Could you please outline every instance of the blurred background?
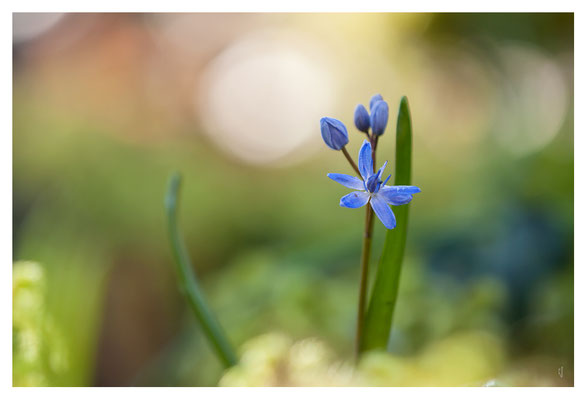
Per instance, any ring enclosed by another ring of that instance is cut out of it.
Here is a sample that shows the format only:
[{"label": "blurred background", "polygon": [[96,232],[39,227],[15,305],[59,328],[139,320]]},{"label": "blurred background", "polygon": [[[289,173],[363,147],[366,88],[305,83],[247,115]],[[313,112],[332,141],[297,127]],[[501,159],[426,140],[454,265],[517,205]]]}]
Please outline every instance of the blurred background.
[{"label": "blurred background", "polygon": [[[363,138],[352,125],[354,107],[380,92],[390,105],[390,125],[380,141],[378,160],[393,161],[396,111],[402,94],[409,97],[414,125],[413,183],[423,189],[411,205],[410,230],[394,324],[384,368],[376,360],[365,365],[366,375],[392,371],[370,384],[393,385],[462,384],[570,386],[573,376],[573,14],[46,14],[13,14],[13,221],[14,385],[117,386],[214,386],[223,372],[178,291],[166,231],[163,202],[168,176],[177,169],[184,175],[179,222],[203,288],[231,340],[238,346],[259,335],[276,332],[291,339],[317,338],[342,361],[352,357],[363,213],[338,207],[339,198],[348,191],[325,177],[328,172],[352,172],[341,154],[327,148],[320,137],[319,120],[323,115],[338,118],[349,127],[349,151],[355,155]],[[381,250],[385,228],[376,222],[373,270]]]}]

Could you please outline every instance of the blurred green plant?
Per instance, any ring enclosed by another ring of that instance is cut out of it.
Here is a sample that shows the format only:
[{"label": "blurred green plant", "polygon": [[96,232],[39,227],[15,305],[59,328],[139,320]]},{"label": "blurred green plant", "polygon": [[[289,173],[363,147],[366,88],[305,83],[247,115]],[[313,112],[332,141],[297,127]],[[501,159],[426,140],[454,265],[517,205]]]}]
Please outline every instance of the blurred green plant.
[{"label": "blurred green plant", "polygon": [[174,173],[169,180],[169,186],[165,201],[165,205],[168,221],[169,236],[178,276],[180,290],[185,296],[190,306],[218,357],[225,367],[229,367],[237,364],[237,357],[223,330],[210,309],[200,288],[184,244],[179,232],[177,221],[178,194],[181,183],[181,177],[178,173]]},{"label": "blurred green plant", "polygon": [[[44,284],[43,313],[49,315],[55,326],[58,326],[67,350],[68,358],[67,367],[58,374],[53,374],[49,383],[52,386],[90,386],[95,373],[98,339],[101,332],[102,302],[105,294],[104,277],[109,269],[104,267],[110,265],[111,257],[103,252],[91,229],[82,229],[74,222],[79,215],[75,209],[69,215],[50,213],[42,204],[35,208],[26,221],[27,240],[20,243],[16,251],[17,257],[22,260],[37,260],[42,267]],[[15,316],[21,312],[15,309]]]},{"label": "blurred green plant", "polygon": [[46,276],[43,267],[38,263],[26,261],[20,261],[13,264],[13,386],[53,386],[59,383],[59,376],[64,374],[69,367],[69,355],[61,330],[56,324],[52,315],[47,312],[46,305]]}]

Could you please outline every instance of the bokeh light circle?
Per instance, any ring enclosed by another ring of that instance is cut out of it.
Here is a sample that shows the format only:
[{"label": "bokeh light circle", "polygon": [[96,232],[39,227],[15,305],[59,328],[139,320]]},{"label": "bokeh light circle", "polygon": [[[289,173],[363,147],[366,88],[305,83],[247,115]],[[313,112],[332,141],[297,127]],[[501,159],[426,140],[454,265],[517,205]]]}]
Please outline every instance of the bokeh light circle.
[{"label": "bokeh light circle", "polygon": [[303,157],[312,153],[311,145],[298,152],[319,133],[319,120],[324,110],[332,108],[336,89],[328,66],[324,61],[324,51],[308,38],[291,31],[270,29],[253,33],[234,43],[215,59],[204,74],[197,98],[197,110],[206,132],[219,147],[242,161],[254,164],[270,164],[287,158],[290,162],[293,154]]},{"label": "bokeh light circle", "polygon": [[558,133],[564,121],[568,104],[568,92],[564,75],[556,61],[536,49],[523,45],[511,43],[503,46],[500,51],[503,67],[503,75],[502,94],[499,99],[498,110],[499,114],[495,118],[496,123],[495,130],[496,139],[501,146],[514,155],[522,156],[538,151],[548,145]]}]

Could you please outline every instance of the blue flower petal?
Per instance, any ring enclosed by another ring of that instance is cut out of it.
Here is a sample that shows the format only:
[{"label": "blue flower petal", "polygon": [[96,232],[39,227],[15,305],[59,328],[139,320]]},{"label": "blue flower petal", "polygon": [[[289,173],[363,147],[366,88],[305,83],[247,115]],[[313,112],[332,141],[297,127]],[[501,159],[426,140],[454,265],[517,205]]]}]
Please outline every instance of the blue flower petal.
[{"label": "blue flower petal", "polygon": [[385,162],[382,166],[378,171],[377,174],[379,178],[383,175],[382,174],[388,163],[386,160]]},{"label": "blue flower petal", "polygon": [[370,142],[365,139],[359,151],[358,164],[359,170],[362,176],[365,181],[373,174],[373,169],[372,150]]},{"label": "blue flower petal", "polygon": [[369,200],[369,194],[365,192],[361,191],[356,191],[342,197],[340,201],[340,206],[348,208],[358,208],[364,206]]},{"label": "blue flower petal", "polygon": [[340,184],[348,188],[359,190],[363,190],[364,188],[363,181],[356,177],[344,174],[330,173],[326,175],[331,179]]},{"label": "blue flower petal", "polygon": [[413,196],[409,194],[400,194],[390,191],[384,192],[382,191],[376,195],[385,200],[389,204],[396,206],[407,204],[412,200]]},{"label": "blue flower petal", "polygon": [[404,186],[401,185],[397,186],[384,186],[380,191],[382,194],[387,192],[391,193],[400,194],[413,194],[421,192],[420,188],[416,186]]},{"label": "blue flower petal", "polygon": [[370,202],[373,209],[375,213],[387,229],[394,229],[396,226],[396,220],[394,215],[390,207],[386,203],[384,199],[379,196],[372,197]]}]

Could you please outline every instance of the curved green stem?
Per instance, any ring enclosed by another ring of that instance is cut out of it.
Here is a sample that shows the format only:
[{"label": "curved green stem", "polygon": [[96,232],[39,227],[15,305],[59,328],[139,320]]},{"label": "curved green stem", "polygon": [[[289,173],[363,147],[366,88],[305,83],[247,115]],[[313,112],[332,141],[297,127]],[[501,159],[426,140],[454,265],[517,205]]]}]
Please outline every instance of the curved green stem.
[{"label": "curved green stem", "polygon": [[181,177],[179,173],[174,173],[170,178],[165,203],[168,222],[169,237],[177,271],[180,290],[185,296],[194,314],[200,323],[206,336],[225,368],[235,365],[238,361],[236,354],[229,342],[225,333],[208,306],[204,296],[199,286],[188,254],[178,228],[177,223],[177,214],[178,194],[181,183]]}]

